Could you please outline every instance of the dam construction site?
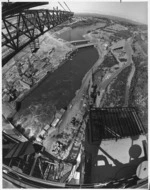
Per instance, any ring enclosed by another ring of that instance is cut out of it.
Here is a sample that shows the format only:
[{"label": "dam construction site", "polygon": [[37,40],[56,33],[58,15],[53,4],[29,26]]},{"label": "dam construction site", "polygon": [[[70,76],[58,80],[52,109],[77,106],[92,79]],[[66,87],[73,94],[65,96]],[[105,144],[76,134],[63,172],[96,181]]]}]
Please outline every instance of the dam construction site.
[{"label": "dam construction site", "polygon": [[99,188],[115,189],[134,188],[141,188],[148,189],[148,49],[148,33],[147,25],[121,18],[95,14],[79,14],[74,11],[71,2],[59,2],[54,8],[50,2],[20,2],[1,2],[2,10],[2,85],[2,174],[3,181],[2,188]]}]

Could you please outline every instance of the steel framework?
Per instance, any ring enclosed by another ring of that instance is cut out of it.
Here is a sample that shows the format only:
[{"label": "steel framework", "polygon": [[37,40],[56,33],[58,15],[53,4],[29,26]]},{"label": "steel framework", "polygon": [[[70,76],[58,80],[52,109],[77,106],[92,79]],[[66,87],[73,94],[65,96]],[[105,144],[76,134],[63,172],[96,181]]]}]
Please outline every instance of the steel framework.
[{"label": "steel framework", "polygon": [[89,142],[95,144],[99,144],[102,139],[118,139],[135,136],[137,135],[144,134],[146,132],[138,115],[135,109],[136,108],[128,107],[115,107],[113,108],[91,108],[90,111],[89,133]]},{"label": "steel framework", "polygon": [[[73,16],[73,12],[64,11],[58,10],[50,10],[42,9],[36,10],[38,9],[34,10],[23,10],[25,11],[15,13],[11,15],[5,15],[5,13],[2,17],[2,65],[5,65],[10,59],[27,45],[31,43],[32,42],[36,43],[35,39],[39,38],[38,37],[54,27],[68,20]],[[39,44],[34,44],[37,45]]]}]

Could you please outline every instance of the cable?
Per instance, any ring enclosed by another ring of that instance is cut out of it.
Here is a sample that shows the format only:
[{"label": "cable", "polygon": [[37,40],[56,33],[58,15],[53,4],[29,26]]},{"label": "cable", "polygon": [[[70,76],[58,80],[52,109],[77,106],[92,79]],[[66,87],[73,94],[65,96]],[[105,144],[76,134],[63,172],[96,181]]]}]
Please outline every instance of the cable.
[{"label": "cable", "polygon": [[71,12],[71,11],[67,4],[64,2],[64,3],[70,12]]},{"label": "cable", "polygon": [[66,11],[63,6],[62,6],[60,2],[58,2],[60,5],[64,10],[65,11]]}]

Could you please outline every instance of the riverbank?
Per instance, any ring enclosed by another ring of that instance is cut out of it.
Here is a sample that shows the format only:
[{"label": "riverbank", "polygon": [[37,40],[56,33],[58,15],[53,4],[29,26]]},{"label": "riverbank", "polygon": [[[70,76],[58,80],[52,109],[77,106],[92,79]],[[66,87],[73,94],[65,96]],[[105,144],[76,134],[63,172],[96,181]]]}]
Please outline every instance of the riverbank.
[{"label": "riverbank", "polygon": [[36,88],[43,82],[44,82],[44,81],[48,76],[49,78],[49,74],[50,76],[54,71],[60,67],[69,59],[70,59],[70,58],[76,51],[76,49],[72,50],[66,54],[65,60],[64,58],[63,61],[61,61],[57,67],[56,67],[51,71],[47,71],[47,74],[36,83],[30,90],[16,99],[16,102],[20,102],[24,100],[23,99],[27,97],[27,95],[28,95]]},{"label": "riverbank", "polygon": [[[52,32],[47,32],[44,36],[40,37],[40,44],[42,51],[40,50],[32,56],[30,50],[27,48],[20,53],[7,64],[7,66],[3,67],[3,86],[2,84],[3,92],[3,104],[9,100],[11,98],[10,93],[13,98],[11,104],[13,104],[12,108],[12,105],[8,106],[4,106],[7,108],[11,107],[11,109],[13,109],[13,114],[10,115],[11,110],[6,110],[7,113],[5,114],[6,118],[13,117],[17,111],[16,103],[23,101],[24,99],[48,77],[48,75],[62,65],[66,60],[75,50],[75,48],[69,44],[69,43],[57,37],[60,36],[55,34],[60,34],[66,32],[64,31],[72,30],[72,28],[68,27],[64,27],[60,31],[51,33]],[[94,27],[93,24],[93,19],[92,17],[88,19],[80,19],[76,22],[74,26],[80,26],[84,24],[84,26],[88,26],[92,24],[92,27],[97,28],[105,25],[105,23],[98,23],[99,19],[98,20],[94,20]],[[56,60],[54,60],[55,55],[53,55],[58,46],[62,46],[62,44],[65,44],[65,48],[67,47],[72,48],[71,50],[67,49],[68,55],[62,55],[62,57],[64,57],[60,63],[56,57]],[[50,40],[54,41],[50,47],[48,47],[48,51],[42,44],[44,44],[47,46],[49,39],[49,34],[52,35]],[[21,65],[15,65],[17,61],[21,62]],[[57,59],[59,63],[50,63],[53,62],[57,62]],[[27,68],[26,66],[27,62],[29,62]],[[53,44],[57,41],[56,45]],[[34,69],[32,68],[30,67],[34,67]],[[38,65],[37,63],[38,60]]]},{"label": "riverbank", "polygon": [[[68,131],[71,123],[71,121],[73,117],[78,118],[78,115],[80,115],[80,121],[84,120],[83,119],[83,116],[86,110],[86,107],[82,106],[88,104],[88,99],[85,99],[90,80],[92,79],[92,75],[93,71],[96,71],[102,62],[103,62],[104,58],[108,51],[102,48],[102,46],[101,42],[97,41],[97,45],[96,48],[98,52],[99,56],[98,60],[95,63],[85,75],[82,80],[81,88],[76,91],[76,95],[72,100],[69,105],[68,108],[63,117],[61,124],[58,126],[56,126],[60,129],[55,131],[57,132],[54,134],[53,135],[54,138],[50,139],[49,137],[46,138],[43,143],[47,151],[51,154],[55,156],[57,156],[53,154],[53,145],[55,145],[58,140],[57,136],[59,134],[63,133],[68,126]],[[74,143],[73,141],[68,148],[70,150]],[[59,139],[60,143],[61,141],[61,139]],[[55,136],[57,137],[54,137]],[[67,154],[66,155],[67,157]]]},{"label": "riverbank", "polygon": [[[17,104],[22,101],[36,88],[47,78],[49,74],[65,63],[68,58],[73,55],[72,54],[76,48],[71,45],[66,41],[64,39],[60,39],[59,36],[60,34],[73,29],[71,23],[71,27],[64,27],[60,30],[59,31],[47,32],[44,37],[40,37],[40,46],[42,46],[40,49],[44,48],[42,51],[40,50],[33,56],[31,56],[31,52],[27,48],[20,53],[12,60],[8,63],[8,66],[4,66],[7,68],[3,68],[3,91],[12,91],[12,95],[13,97],[17,96],[17,98],[10,103],[13,104],[13,114],[9,114],[10,110],[6,111],[8,113],[4,114],[6,118],[13,117],[17,112],[18,108],[15,106],[17,101]],[[55,48],[57,51],[57,46],[62,46],[62,44],[65,44],[65,49],[67,46],[72,49],[70,51],[68,48],[66,55],[62,55],[61,61],[56,64],[50,62],[57,62],[57,57],[54,55]],[[44,40],[48,38],[48,35],[52,35],[50,39],[56,42],[56,40],[58,45],[54,45],[54,43],[51,44],[50,51],[45,48],[41,44],[44,42],[47,47],[48,39],[47,42]],[[93,19],[91,17],[90,19],[82,20],[79,19],[79,22],[75,23],[76,28],[77,27],[82,25],[79,24],[83,23],[86,26],[91,24]],[[19,62],[23,62],[25,61],[26,64],[26,57],[29,61],[27,68],[23,68],[24,66],[25,65],[17,67],[19,66],[14,66],[16,62],[21,61]],[[26,77],[25,71],[28,75],[28,71],[33,63],[34,66],[34,73],[37,69],[36,73],[30,75],[33,75],[31,76]],[[6,101],[10,99],[9,93],[4,92],[3,95],[3,102],[5,105],[5,99]],[[105,25],[105,23],[98,23],[98,19],[97,21],[94,21],[94,26],[95,28],[100,27]],[[12,84],[14,85],[7,87],[11,81]],[[33,62],[37,61],[37,60],[38,59],[39,64]],[[19,71],[21,67],[21,73],[18,73],[18,69]],[[23,74],[23,79],[19,76]],[[11,105],[9,106],[5,107],[7,108],[12,107]],[[45,65],[44,60],[47,62]],[[56,57],[55,61],[53,57]],[[44,65],[42,66],[38,67],[40,66],[38,65]],[[14,77],[17,76],[16,78]],[[33,83],[34,80],[34,85]],[[20,94],[19,96],[17,95]],[[9,75],[9,79],[8,78]]]},{"label": "riverbank", "polygon": [[89,48],[83,49],[79,51],[75,55],[71,55],[72,59],[67,60],[65,64],[62,65],[52,73],[41,83],[22,101],[21,108],[18,112],[13,119],[16,125],[21,124],[26,130],[29,129],[33,132],[30,134],[37,136],[45,125],[50,124],[51,120],[55,114],[57,110],[59,110],[62,108],[66,109],[73,98],[74,98],[76,90],[80,88],[82,80],[85,74],[92,66],[98,58],[98,53],[95,48]]}]

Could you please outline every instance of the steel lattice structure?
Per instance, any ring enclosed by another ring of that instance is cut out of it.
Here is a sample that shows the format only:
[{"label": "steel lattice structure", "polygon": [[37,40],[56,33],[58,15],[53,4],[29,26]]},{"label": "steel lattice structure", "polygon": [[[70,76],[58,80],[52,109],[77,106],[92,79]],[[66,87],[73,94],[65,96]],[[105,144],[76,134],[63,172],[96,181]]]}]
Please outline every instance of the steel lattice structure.
[{"label": "steel lattice structure", "polygon": [[36,39],[41,35],[43,34],[54,27],[68,20],[73,16],[72,12],[57,10],[46,10],[48,9],[30,10],[26,9],[26,10],[14,12],[11,14],[3,14],[2,17],[2,54],[3,58],[2,59],[2,64],[4,65],[15,55],[27,45],[33,42],[35,46],[38,46]]}]

